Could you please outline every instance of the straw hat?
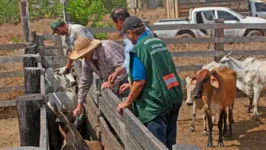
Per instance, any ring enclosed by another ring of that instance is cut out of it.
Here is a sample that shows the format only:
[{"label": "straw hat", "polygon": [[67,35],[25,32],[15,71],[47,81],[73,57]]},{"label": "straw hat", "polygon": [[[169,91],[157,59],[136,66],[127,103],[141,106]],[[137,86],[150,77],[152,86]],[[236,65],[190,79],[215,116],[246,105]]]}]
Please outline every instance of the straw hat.
[{"label": "straw hat", "polygon": [[92,40],[82,37],[77,39],[76,38],[74,45],[74,47],[70,55],[70,59],[77,59],[81,57],[87,53],[93,50],[98,47],[101,43],[101,41],[100,40],[92,39]]}]

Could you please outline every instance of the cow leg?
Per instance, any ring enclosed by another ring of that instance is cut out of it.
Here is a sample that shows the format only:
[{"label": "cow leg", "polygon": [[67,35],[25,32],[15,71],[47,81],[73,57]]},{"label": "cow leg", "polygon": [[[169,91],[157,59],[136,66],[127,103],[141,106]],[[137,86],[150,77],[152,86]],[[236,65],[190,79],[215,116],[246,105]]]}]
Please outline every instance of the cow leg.
[{"label": "cow leg", "polygon": [[194,132],[195,130],[195,121],[197,113],[196,106],[195,102],[193,102],[193,110],[192,121],[191,126],[189,130],[190,132]]},{"label": "cow leg", "polygon": [[[227,119],[227,113],[225,110],[223,121],[224,124],[223,128],[224,126],[223,131],[223,135],[224,137],[227,133],[228,132],[227,127],[226,121]],[[226,108],[224,109],[226,110]]]},{"label": "cow leg", "polygon": [[212,118],[211,114],[208,113],[206,109],[205,110],[205,115],[207,116],[208,122],[209,133],[207,147],[212,147],[212,140],[213,142],[212,135],[212,131],[213,125]]},{"label": "cow leg", "polygon": [[229,107],[229,131],[227,139],[230,140],[232,140],[232,134],[233,136],[232,132],[232,128],[233,116],[233,108],[231,107]]},{"label": "cow leg", "polygon": [[206,136],[207,136],[207,132],[206,121],[207,117],[206,119],[206,114],[203,114],[204,127],[203,128],[203,135]]},{"label": "cow leg", "polygon": [[247,112],[250,113],[251,113],[252,106],[253,100],[254,95],[253,97],[253,95],[249,95],[249,99],[250,101],[249,106]]},{"label": "cow leg", "polygon": [[225,109],[224,109],[220,112],[219,116],[218,127],[219,131],[218,146],[220,147],[224,146],[223,141],[223,137],[222,139],[223,134],[222,127],[223,127],[223,123],[225,119],[224,120],[225,116]]},{"label": "cow leg", "polygon": [[254,87],[254,95],[253,99],[254,105],[254,109],[253,116],[252,117],[256,119],[258,119],[259,116],[258,111],[258,105],[260,94],[263,88],[264,87],[260,86],[258,87]]}]

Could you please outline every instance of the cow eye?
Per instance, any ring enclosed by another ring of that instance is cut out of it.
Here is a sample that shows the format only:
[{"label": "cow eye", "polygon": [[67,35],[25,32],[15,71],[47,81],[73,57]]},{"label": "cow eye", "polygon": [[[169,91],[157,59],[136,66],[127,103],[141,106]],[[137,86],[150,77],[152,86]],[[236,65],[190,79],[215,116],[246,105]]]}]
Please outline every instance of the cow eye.
[{"label": "cow eye", "polygon": [[206,78],[202,81],[204,82],[208,82],[208,79],[210,78]]}]

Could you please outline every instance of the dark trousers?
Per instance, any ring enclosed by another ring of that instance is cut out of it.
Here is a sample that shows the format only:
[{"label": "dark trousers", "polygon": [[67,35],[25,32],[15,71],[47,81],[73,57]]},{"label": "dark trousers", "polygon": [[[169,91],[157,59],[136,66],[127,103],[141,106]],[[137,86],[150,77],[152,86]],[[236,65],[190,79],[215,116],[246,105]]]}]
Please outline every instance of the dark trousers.
[{"label": "dark trousers", "polygon": [[172,147],[175,143],[176,145],[176,135],[177,129],[176,122],[178,118],[179,110],[182,104],[182,102],[179,102],[174,104],[169,108],[167,113],[164,113],[156,117],[156,118],[149,122],[145,124],[149,131],[164,144],[166,145],[168,149],[172,150]]}]

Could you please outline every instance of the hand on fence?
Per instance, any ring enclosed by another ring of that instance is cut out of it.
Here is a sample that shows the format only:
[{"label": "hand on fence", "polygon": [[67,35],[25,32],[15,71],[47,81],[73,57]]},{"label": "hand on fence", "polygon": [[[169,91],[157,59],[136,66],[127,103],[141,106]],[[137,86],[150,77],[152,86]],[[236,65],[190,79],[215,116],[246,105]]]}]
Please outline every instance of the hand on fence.
[{"label": "hand on fence", "polygon": [[127,102],[129,101],[122,101],[124,102],[120,102],[117,108],[117,112],[121,114],[122,114],[122,109],[125,108],[129,107],[131,104]]},{"label": "hand on fence", "polygon": [[113,83],[116,79],[118,75],[118,74],[115,70],[115,72],[110,75],[109,74],[108,81],[111,83]]},{"label": "hand on fence", "polygon": [[126,83],[121,86],[120,87],[120,91],[119,89],[121,95],[123,93],[127,90],[130,89],[131,85],[130,83]]},{"label": "hand on fence", "polygon": [[73,112],[73,117],[79,116],[81,114],[82,110],[82,104],[79,103],[76,108]]},{"label": "hand on fence", "polygon": [[104,82],[101,87],[101,89],[108,88],[109,88],[113,85],[111,83],[107,81],[108,82]]}]

